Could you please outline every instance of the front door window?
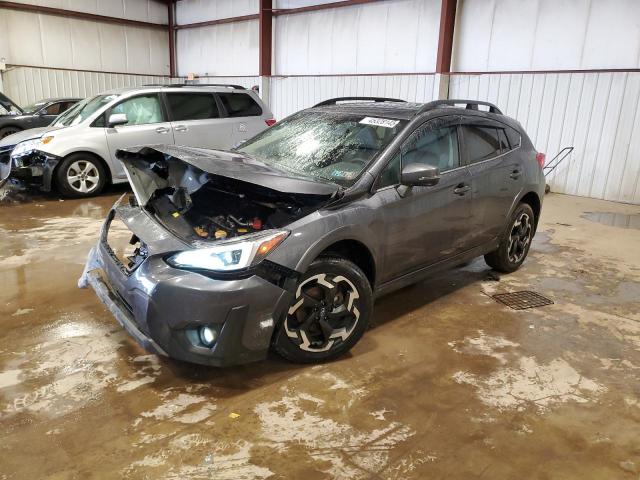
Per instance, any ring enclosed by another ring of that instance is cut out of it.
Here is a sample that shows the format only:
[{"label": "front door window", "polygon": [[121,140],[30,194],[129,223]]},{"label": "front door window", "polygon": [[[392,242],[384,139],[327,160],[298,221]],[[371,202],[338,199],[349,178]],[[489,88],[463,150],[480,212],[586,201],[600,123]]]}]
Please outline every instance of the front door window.
[{"label": "front door window", "polygon": [[403,167],[414,163],[420,163],[432,166],[437,167],[441,173],[457,168],[460,164],[459,159],[457,132],[456,126],[440,126],[437,119],[414,132],[402,148],[402,163]]},{"label": "front door window", "polygon": [[160,123],[164,121],[159,97],[155,94],[138,96],[126,100],[112,108],[111,114],[126,114],[128,121],[127,126]]}]

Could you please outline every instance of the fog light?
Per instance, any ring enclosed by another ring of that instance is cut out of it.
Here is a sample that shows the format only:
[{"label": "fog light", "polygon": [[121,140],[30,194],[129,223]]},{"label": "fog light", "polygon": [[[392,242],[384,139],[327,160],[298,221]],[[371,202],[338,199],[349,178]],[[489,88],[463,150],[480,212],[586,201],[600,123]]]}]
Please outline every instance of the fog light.
[{"label": "fog light", "polygon": [[217,332],[211,328],[207,326],[203,326],[199,328],[199,336],[202,343],[209,347],[215,343],[217,336]]}]

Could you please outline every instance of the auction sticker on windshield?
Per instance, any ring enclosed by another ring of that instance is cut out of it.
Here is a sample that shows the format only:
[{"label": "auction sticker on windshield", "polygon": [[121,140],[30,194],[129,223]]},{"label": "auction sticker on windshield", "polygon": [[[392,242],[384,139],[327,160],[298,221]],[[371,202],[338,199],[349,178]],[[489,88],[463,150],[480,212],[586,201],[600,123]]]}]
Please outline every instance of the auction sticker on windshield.
[{"label": "auction sticker on windshield", "polygon": [[376,126],[381,126],[387,128],[392,128],[396,126],[399,122],[399,120],[386,119],[382,118],[369,117],[365,117],[358,123]]}]

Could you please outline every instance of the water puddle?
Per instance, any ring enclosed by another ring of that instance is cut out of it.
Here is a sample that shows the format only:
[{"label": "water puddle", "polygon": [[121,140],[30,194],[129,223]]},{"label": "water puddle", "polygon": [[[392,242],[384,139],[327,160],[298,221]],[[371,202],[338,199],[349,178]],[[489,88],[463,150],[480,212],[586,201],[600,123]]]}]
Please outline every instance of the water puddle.
[{"label": "water puddle", "polygon": [[581,216],[588,220],[610,226],[619,228],[638,229],[640,230],[640,213],[636,214],[627,214],[607,212],[587,212]]}]

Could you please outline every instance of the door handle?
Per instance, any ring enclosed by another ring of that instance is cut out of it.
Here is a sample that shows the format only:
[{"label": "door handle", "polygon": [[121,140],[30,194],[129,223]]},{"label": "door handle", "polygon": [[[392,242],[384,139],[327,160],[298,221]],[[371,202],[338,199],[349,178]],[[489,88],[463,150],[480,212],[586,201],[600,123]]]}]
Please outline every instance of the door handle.
[{"label": "door handle", "polygon": [[156,132],[160,134],[168,133],[169,132],[169,128],[165,127],[159,127],[155,129]]},{"label": "door handle", "polygon": [[518,179],[521,175],[521,173],[520,169],[515,169],[511,172],[510,177],[510,178],[514,179]]},{"label": "door handle", "polygon": [[188,130],[188,127],[184,125],[179,125],[175,127],[174,126],[174,131],[179,132],[184,132]]},{"label": "door handle", "polygon": [[469,185],[464,184],[460,184],[455,188],[454,189],[454,193],[461,196],[465,195],[471,188]]}]

